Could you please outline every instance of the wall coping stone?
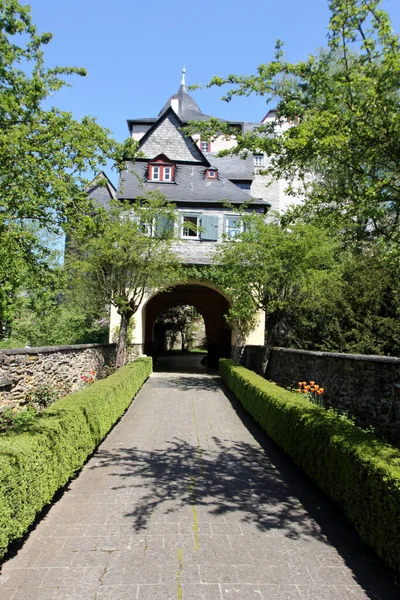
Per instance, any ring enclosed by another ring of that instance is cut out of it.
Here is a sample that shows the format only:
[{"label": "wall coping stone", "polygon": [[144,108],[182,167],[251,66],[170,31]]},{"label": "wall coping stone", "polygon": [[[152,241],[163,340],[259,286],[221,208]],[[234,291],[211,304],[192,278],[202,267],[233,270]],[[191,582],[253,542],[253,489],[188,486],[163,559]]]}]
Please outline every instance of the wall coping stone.
[{"label": "wall coping stone", "polygon": [[285,353],[298,354],[319,357],[330,357],[338,359],[370,362],[400,364],[400,357],[394,357],[375,355],[370,355],[343,353],[312,351],[297,349],[274,347],[272,351],[276,351]]},{"label": "wall coping stone", "polygon": [[61,346],[53,346],[33,347],[29,347],[10,349],[0,349],[0,355],[4,354],[8,356],[17,355],[53,353],[63,351],[71,351],[87,349],[94,348],[100,348],[115,347],[116,345],[115,343],[103,344],[95,343],[90,344],[69,345]]}]

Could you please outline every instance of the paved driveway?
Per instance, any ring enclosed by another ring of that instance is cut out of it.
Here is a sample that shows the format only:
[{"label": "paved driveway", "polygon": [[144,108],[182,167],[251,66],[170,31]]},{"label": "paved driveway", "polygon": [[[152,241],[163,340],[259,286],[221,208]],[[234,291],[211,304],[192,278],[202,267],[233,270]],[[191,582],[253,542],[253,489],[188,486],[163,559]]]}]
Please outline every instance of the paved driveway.
[{"label": "paved driveway", "polygon": [[[161,372],[152,375],[126,413],[82,471],[31,534],[17,555],[4,564],[0,582],[0,600],[195,600],[289,600],[312,599],[359,600],[369,598],[391,600],[400,597],[400,591],[391,575],[358,540],[328,500],[319,495],[285,457],[247,417],[215,374],[207,373],[200,360],[189,357],[190,373]],[[168,368],[161,360],[157,368]],[[180,358],[179,369],[183,370],[184,361]]]}]

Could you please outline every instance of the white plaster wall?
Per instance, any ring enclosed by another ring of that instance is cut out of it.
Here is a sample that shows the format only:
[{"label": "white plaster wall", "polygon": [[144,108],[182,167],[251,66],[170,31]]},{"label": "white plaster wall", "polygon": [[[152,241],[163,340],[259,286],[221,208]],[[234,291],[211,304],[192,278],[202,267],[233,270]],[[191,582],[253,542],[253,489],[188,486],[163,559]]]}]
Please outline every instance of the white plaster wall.
[{"label": "white plaster wall", "polygon": [[131,138],[132,137],[134,139],[138,141],[144,136],[146,132],[150,129],[151,125],[147,125],[140,124],[132,126]]},{"label": "white plaster wall", "polygon": [[245,345],[264,345],[265,315],[263,311],[259,311],[257,317],[257,322],[255,327],[253,331],[249,335],[246,339]]}]

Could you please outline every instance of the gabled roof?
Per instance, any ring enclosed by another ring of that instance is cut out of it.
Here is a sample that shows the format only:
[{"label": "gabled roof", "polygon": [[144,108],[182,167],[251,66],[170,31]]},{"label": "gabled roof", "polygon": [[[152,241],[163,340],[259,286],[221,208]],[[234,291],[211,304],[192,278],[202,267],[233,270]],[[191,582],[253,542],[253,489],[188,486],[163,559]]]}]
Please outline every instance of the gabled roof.
[{"label": "gabled roof", "polygon": [[[148,169],[148,161],[138,160],[134,163],[127,163],[126,169],[121,172],[117,198],[132,200],[144,195],[145,192],[158,190],[170,201],[179,204],[190,205],[219,204],[223,202],[238,204],[248,203],[250,199],[249,194],[230,181],[221,171],[216,180],[211,180],[206,177],[206,171],[209,165],[201,164],[175,164],[175,181],[167,183],[147,181]],[[268,207],[268,203],[260,199],[254,199],[253,204]]]},{"label": "gabled roof", "polygon": [[87,189],[88,196],[98,204],[102,205],[103,207],[107,208],[111,200],[116,198],[117,194],[117,190],[109,178],[104,171],[97,174]]},{"label": "gabled roof", "polygon": [[151,159],[160,154],[165,154],[173,161],[177,161],[198,162],[208,164],[207,160],[191,137],[184,135],[182,129],[183,123],[170,106],[161,117],[152,126],[141,139],[139,145],[139,149],[146,159]]}]

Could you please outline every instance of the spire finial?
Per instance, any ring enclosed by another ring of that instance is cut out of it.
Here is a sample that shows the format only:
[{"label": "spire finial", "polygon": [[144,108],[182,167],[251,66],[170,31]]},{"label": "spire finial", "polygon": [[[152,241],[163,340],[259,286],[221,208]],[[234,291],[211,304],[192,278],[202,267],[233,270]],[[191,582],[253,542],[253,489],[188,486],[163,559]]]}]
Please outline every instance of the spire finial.
[{"label": "spire finial", "polygon": [[185,66],[183,66],[182,71],[182,75],[181,86],[182,86],[186,87],[185,78],[186,70]]}]

